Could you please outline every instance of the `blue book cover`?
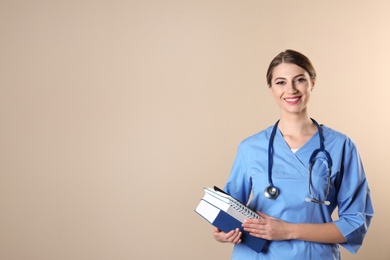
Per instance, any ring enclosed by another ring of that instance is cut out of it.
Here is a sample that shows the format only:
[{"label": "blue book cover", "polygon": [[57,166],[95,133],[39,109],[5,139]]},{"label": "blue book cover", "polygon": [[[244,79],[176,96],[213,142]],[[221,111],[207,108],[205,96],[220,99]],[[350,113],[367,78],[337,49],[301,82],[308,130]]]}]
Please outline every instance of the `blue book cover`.
[{"label": "blue book cover", "polygon": [[264,246],[266,245],[267,241],[263,239],[252,236],[247,232],[243,230],[241,222],[224,211],[219,209],[220,208],[215,207],[206,201],[202,200],[201,201],[195,211],[196,212],[214,226],[225,232],[229,232],[238,228],[239,228],[242,233],[241,237],[242,243],[249,247],[256,252],[260,253]]}]

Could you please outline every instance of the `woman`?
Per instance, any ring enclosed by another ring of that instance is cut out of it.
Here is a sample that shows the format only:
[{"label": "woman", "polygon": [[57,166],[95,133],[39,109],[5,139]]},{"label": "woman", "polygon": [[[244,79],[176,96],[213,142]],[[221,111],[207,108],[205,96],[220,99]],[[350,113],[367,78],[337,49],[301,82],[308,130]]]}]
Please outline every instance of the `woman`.
[{"label": "woman", "polygon": [[[291,50],[286,50],[275,57],[270,64],[267,73],[267,83],[281,111],[280,120],[274,125],[244,140],[239,146],[236,158],[229,178],[225,186],[225,191],[246,204],[252,196],[248,206],[257,211],[261,218],[247,220],[242,226],[250,234],[270,241],[260,254],[241,243],[241,231],[237,229],[226,233],[216,228],[213,231],[214,238],[220,242],[227,242],[235,244],[231,259],[340,259],[339,244],[355,254],[362,244],[373,214],[370,192],[361,161],[354,143],[345,135],[317,122],[309,117],[308,103],[316,81],[316,73],[309,59],[301,53]],[[331,214],[338,207],[339,220],[332,220]]]}]

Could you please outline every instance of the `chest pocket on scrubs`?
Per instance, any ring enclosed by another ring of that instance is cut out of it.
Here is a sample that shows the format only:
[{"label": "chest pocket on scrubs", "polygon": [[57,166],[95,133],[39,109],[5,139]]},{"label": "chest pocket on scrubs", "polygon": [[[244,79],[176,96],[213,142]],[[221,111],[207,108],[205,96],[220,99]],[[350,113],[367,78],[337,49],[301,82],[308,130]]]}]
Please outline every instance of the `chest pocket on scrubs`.
[{"label": "chest pocket on scrubs", "polygon": [[307,173],[303,173],[298,170],[297,168],[289,166],[283,167],[282,166],[274,165],[272,171],[272,177],[276,179],[293,179],[308,178]]}]

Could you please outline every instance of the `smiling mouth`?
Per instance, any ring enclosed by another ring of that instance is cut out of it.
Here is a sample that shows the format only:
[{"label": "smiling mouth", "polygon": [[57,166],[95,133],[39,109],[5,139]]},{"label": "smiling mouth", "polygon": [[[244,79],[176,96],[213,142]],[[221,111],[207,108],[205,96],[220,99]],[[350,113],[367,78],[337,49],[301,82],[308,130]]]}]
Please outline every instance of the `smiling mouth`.
[{"label": "smiling mouth", "polygon": [[283,99],[288,103],[291,104],[295,104],[299,102],[300,98],[301,97],[291,97]]}]

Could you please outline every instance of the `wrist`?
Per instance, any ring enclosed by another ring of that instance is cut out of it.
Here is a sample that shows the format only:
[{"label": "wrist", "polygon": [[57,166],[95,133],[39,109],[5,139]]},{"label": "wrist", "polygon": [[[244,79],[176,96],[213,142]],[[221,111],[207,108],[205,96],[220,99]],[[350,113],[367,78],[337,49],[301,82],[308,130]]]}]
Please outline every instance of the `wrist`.
[{"label": "wrist", "polygon": [[289,223],[288,225],[287,240],[292,240],[299,239],[299,235],[298,233],[299,229],[297,224]]}]

